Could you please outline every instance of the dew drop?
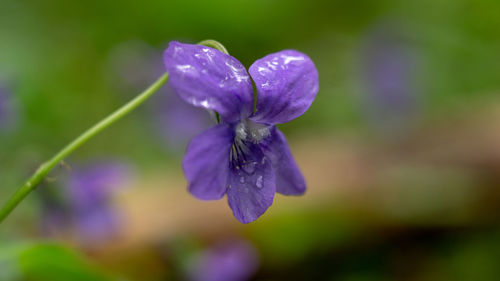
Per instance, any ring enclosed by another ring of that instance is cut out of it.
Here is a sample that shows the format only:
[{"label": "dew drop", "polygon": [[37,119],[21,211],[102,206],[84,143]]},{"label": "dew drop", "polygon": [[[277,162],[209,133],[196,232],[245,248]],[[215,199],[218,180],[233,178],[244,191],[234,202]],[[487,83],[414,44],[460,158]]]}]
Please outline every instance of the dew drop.
[{"label": "dew drop", "polygon": [[244,171],[248,174],[253,174],[255,172],[256,168],[256,162],[251,162],[244,164],[242,167]]},{"label": "dew drop", "polygon": [[257,188],[259,188],[259,189],[263,187],[263,179],[262,175],[260,175],[257,177],[256,184]]},{"label": "dew drop", "polygon": [[244,177],[240,177],[240,183],[243,183],[241,184],[245,183],[245,178]]}]

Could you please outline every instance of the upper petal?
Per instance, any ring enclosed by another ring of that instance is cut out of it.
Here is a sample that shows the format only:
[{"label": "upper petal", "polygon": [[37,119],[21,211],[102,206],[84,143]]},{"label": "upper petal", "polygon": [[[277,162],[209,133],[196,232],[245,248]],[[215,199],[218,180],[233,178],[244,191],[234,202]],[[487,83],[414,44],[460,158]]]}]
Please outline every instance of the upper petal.
[{"label": "upper petal", "polygon": [[275,183],[274,172],[271,164],[258,145],[251,143],[247,143],[241,150],[245,152],[245,157],[240,158],[242,165],[235,165],[231,167],[229,177],[229,185],[227,190],[228,202],[237,220],[243,223],[248,223],[254,221],[264,213],[273,202],[275,191]]},{"label": "upper petal", "polygon": [[170,83],[179,95],[187,102],[195,106],[217,111],[226,122],[233,122],[250,115],[253,109],[253,94],[252,85],[248,73],[242,64],[232,56],[223,53],[215,49],[201,45],[183,44],[172,40],[164,53],[164,61],[166,69],[170,76]]},{"label": "upper petal", "polygon": [[318,74],[316,67],[310,58],[304,54],[294,50],[285,50],[280,52],[274,53],[258,60],[250,67],[249,72],[256,85],[257,91],[257,110],[252,118],[255,121],[273,124],[284,123],[294,119],[303,114],[311,105],[319,89]]},{"label": "upper petal", "polygon": [[276,186],[277,192],[286,195],[301,195],[305,192],[306,188],[305,180],[299,168],[296,163],[290,150],[285,137],[281,131],[274,127],[271,132],[270,136],[266,139],[260,145],[265,155],[272,161],[274,172],[275,170]]},{"label": "upper petal", "polygon": [[213,200],[222,198],[226,192],[229,168],[229,153],[234,137],[233,133],[227,125],[220,124],[205,131],[193,138],[188,147],[182,163],[184,172],[188,183],[188,190],[196,197],[203,200]]}]

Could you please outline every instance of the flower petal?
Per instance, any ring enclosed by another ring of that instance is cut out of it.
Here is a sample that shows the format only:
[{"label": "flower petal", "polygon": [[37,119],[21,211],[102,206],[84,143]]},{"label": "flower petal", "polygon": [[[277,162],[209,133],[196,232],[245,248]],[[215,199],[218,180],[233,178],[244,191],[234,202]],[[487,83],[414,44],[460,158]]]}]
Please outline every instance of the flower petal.
[{"label": "flower petal", "polygon": [[286,50],[269,55],[256,61],[249,69],[250,74],[256,85],[257,91],[257,110],[252,118],[254,121],[272,124],[285,123],[298,117],[304,113],[311,105],[319,89],[318,74],[317,70],[311,59],[306,55],[297,51],[291,50]]},{"label": "flower petal", "polygon": [[219,124],[203,132],[192,139],[188,146],[182,164],[185,175],[188,182],[188,188],[189,192],[199,199],[206,200],[214,200],[222,198],[226,191],[229,169],[229,154],[234,137],[233,133],[227,125],[223,124]]},{"label": "flower petal", "polygon": [[238,60],[231,56],[209,47],[199,45],[183,44],[172,40],[164,53],[164,61],[166,69],[170,76],[170,83],[179,95],[187,102],[195,106],[217,111],[226,122],[234,122],[249,116],[253,110],[253,90],[250,78],[245,68]]},{"label": "flower petal", "polygon": [[305,179],[304,178],[292,155],[285,137],[283,133],[274,127],[269,138],[265,139],[260,145],[266,156],[272,163],[275,174],[277,192],[286,195],[300,195],[304,194],[306,187]]},{"label": "flower petal", "polygon": [[243,223],[248,223],[254,221],[264,213],[273,202],[275,191],[275,178],[271,163],[264,155],[261,149],[256,144],[250,143],[246,143],[245,164],[241,166],[231,167],[228,181],[229,185],[227,190],[228,202],[237,220]]}]

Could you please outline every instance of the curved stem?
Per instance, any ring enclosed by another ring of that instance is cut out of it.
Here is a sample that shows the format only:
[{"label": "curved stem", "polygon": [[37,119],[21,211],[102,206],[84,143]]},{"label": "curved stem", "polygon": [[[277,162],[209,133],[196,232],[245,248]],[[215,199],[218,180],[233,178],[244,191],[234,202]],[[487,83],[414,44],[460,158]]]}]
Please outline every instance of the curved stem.
[{"label": "curved stem", "polygon": [[201,45],[202,45],[216,49],[226,54],[229,54],[226,48],[219,42],[215,40],[209,39],[208,40],[204,40],[196,44]]},{"label": "curved stem", "polygon": [[132,100],[90,128],[65,147],[49,160],[41,165],[36,171],[7,201],[0,210],[0,223],[4,220],[21,201],[32,191],[38,186],[51,170],[67,156],[100,132],[129,113],[155,93],[168,79],[168,73],[165,73],[148,88]]}]

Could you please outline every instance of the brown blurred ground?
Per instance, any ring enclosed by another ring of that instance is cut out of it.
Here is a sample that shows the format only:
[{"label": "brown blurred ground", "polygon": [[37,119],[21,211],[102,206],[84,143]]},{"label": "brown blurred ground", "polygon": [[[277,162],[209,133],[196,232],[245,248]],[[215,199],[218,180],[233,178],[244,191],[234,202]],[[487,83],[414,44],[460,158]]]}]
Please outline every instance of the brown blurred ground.
[{"label": "brown blurred ground", "polygon": [[[363,138],[347,135],[295,136],[289,144],[308,182],[308,192],[302,197],[277,196],[273,205],[259,221],[265,221],[284,214],[295,214],[307,209],[340,211],[371,224],[391,225],[404,223],[412,225],[463,226],[491,224],[498,221],[497,207],[500,199],[500,111],[500,101],[454,116],[448,116],[438,121],[427,121],[407,137],[389,141],[370,137]],[[225,200],[206,202],[198,200],[189,195],[180,168],[175,171],[170,170],[168,174],[160,169],[151,176],[137,180],[137,185],[119,198],[119,206],[124,210],[126,225],[122,236],[113,247],[134,247],[146,242],[159,241],[182,234],[227,235],[245,228],[235,220]]]}]

